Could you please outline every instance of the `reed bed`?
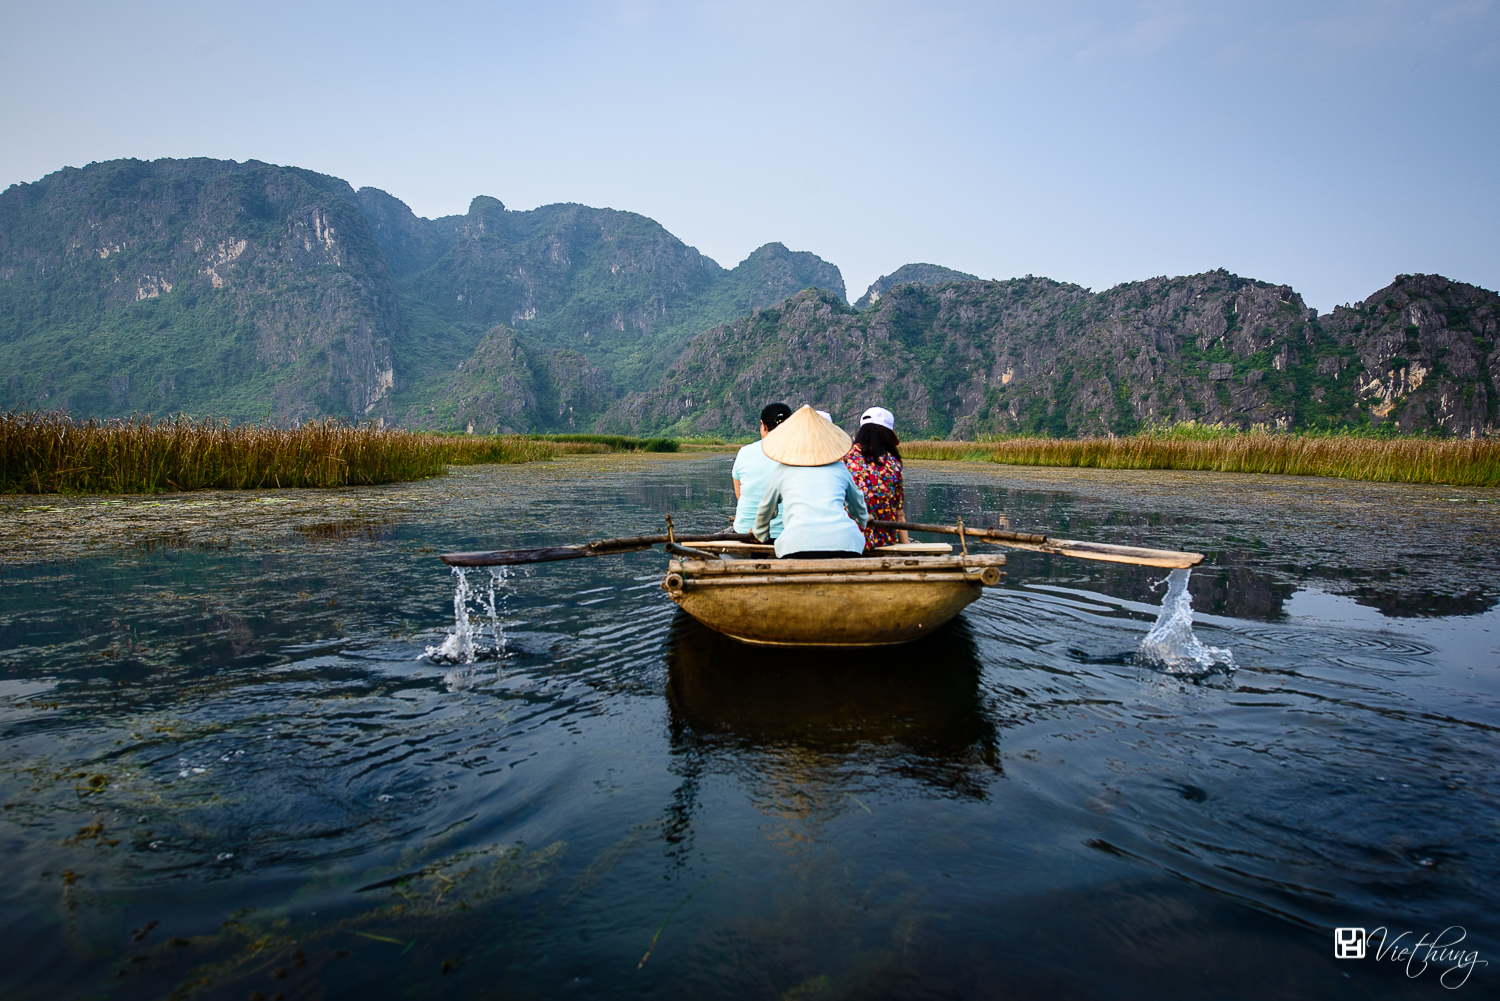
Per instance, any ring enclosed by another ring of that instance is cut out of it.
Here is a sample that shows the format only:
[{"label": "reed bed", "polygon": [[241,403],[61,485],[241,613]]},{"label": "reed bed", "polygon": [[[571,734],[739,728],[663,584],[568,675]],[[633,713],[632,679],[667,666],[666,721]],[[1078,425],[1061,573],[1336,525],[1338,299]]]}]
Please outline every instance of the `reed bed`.
[{"label": "reed bed", "polygon": [[[668,438],[642,438],[619,435],[571,434],[534,434],[526,436],[532,440],[558,443],[568,446],[599,446],[591,451],[675,452],[679,450],[679,441]],[[568,451],[586,451],[571,447]]]},{"label": "reed bed", "polygon": [[289,428],[266,424],[236,425],[226,420],[183,417],[76,421],[59,413],[11,412],[0,415],[0,493],[142,493],[204,489],[251,489],[275,487],[335,487],[409,481],[443,474],[447,465],[524,462],[551,458],[565,449],[555,444],[513,436],[450,438],[327,419]]},{"label": "reed bed", "polygon": [[981,442],[943,441],[902,442],[902,455],[914,459],[951,459],[1020,465],[1089,467],[1108,469],[1160,469],[1320,476],[1383,482],[1500,487],[1500,440],[1491,438],[1455,439],[1412,437],[1380,438],[1341,434],[1302,434],[1187,427],[1114,438],[1062,439],[1023,437]]}]

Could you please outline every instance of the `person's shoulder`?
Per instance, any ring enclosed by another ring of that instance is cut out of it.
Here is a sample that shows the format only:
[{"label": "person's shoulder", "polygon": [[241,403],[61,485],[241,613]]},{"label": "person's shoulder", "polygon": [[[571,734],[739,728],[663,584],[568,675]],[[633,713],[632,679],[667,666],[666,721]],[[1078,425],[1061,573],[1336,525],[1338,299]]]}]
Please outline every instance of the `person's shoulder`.
[{"label": "person's shoulder", "polygon": [[755,441],[740,448],[736,454],[736,465],[743,461],[752,461],[765,458],[760,441]]}]

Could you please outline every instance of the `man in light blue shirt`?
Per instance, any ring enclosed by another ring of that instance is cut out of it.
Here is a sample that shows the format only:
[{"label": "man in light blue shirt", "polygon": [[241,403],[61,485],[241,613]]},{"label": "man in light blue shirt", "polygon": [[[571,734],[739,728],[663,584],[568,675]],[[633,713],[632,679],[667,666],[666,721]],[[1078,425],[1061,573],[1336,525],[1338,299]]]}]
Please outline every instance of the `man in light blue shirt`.
[{"label": "man in light blue shirt", "polygon": [[[741,448],[734,462],[732,474],[737,503],[733,528],[736,532],[747,533],[753,531],[759,506],[769,479],[779,464],[765,456],[761,442],[757,441]],[[791,410],[785,403],[774,403],[766,406],[761,413],[760,435],[762,439],[791,415]],[[778,537],[784,525],[780,516],[771,521],[769,528],[771,539]]]}]

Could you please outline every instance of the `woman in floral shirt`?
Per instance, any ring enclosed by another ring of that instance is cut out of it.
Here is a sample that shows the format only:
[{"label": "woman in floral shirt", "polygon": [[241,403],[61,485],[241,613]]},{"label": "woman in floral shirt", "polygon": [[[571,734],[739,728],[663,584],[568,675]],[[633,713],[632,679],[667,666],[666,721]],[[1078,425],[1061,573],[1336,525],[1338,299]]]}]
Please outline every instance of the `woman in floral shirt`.
[{"label": "woman in floral shirt", "polygon": [[[883,407],[872,407],[864,413],[852,447],[844,459],[856,485],[864,495],[871,520],[904,521],[904,495],[902,479],[902,463],[898,449],[899,440],[894,431],[894,415]],[[868,526],[864,529],[866,553],[874,548],[908,541],[908,534],[905,530],[879,529]]]}]

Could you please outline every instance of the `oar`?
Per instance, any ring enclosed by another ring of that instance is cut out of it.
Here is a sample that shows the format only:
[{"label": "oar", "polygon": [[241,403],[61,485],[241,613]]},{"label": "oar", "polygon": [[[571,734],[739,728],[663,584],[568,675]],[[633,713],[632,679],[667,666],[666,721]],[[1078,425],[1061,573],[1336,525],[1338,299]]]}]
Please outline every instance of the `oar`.
[{"label": "oar", "polygon": [[454,553],[444,554],[439,558],[450,566],[470,567],[526,564],[614,554],[645,550],[670,541],[685,542],[732,541],[757,542],[753,535],[728,532],[714,534],[637,536],[598,540],[581,545],[519,550]]},{"label": "oar", "polygon": [[962,527],[943,525],[871,520],[870,527],[956,535],[1015,548],[1080,558],[1166,568],[1179,569],[1196,566],[1204,560],[1204,554],[1115,545],[1052,538],[1041,534],[1013,532],[1006,530]]},{"label": "oar", "polygon": [[666,542],[663,548],[672,555],[684,556],[690,559],[697,560],[717,561],[728,559],[719,553],[702,550],[680,545],[673,542]]}]

